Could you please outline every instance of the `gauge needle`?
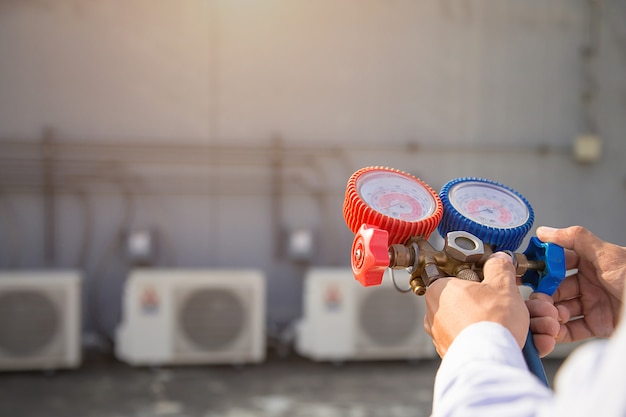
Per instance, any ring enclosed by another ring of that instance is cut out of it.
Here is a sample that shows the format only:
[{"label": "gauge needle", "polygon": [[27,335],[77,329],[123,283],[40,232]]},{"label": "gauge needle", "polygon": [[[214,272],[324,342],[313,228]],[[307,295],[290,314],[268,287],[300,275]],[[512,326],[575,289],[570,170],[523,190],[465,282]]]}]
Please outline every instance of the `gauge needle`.
[{"label": "gauge needle", "polygon": [[498,206],[496,207],[487,207],[483,209],[471,212],[469,213],[471,214],[475,214],[483,212],[487,212],[491,214],[496,210],[503,208],[503,206]]},{"label": "gauge needle", "polygon": [[395,207],[400,206],[402,207],[403,206],[402,201],[397,201],[397,200],[390,205],[382,208],[382,210],[389,210]]},{"label": "gauge needle", "polygon": [[382,209],[387,210],[399,205],[400,203],[396,201],[394,202],[388,206],[384,207],[382,207]]}]

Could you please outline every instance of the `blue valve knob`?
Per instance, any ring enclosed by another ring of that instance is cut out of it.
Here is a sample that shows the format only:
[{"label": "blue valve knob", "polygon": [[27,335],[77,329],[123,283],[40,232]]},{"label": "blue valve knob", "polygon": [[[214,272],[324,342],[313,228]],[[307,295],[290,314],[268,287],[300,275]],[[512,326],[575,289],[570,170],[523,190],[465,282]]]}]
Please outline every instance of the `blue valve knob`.
[{"label": "blue valve knob", "polygon": [[565,277],[566,271],[564,249],[556,244],[542,242],[536,237],[532,237],[524,254],[529,261],[542,261],[545,265],[542,271],[534,270],[528,270],[522,277],[522,283],[531,287],[536,293],[537,291],[552,296]]}]

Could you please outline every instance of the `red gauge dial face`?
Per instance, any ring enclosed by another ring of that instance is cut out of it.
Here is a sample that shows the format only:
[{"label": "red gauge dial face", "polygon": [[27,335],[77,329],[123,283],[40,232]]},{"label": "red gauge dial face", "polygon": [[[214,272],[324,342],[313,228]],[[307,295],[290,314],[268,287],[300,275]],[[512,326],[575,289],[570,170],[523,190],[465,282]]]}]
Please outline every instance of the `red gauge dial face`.
[{"label": "red gauge dial face", "polygon": [[389,232],[388,243],[392,244],[405,242],[408,238],[416,236],[429,237],[441,220],[443,213],[443,206],[438,194],[425,183],[417,178],[403,172],[389,168],[379,167],[367,167],[356,172],[349,178],[343,208],[344,218],[349,228],[356,234],[359,230],[363,223]]},{"label": "red gauge dial face", "polygon": [[414,180],[398,173],[387,171],[372,171],[362,175],[356,183],[357,192],[364,202],[373,209],[391,218],[411,222],[419,221],[433,214],[436,208],[436,202],[430,191]]}]

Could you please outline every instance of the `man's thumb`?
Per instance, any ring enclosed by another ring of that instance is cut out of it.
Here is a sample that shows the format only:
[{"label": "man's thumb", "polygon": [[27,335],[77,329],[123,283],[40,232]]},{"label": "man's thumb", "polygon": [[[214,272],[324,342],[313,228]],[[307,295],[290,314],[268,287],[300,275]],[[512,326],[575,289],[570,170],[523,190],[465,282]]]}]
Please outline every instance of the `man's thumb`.
[{"label": "man's thumb", "polygon": [[488,258],[483,267],[483,272],[484,278],[483,282],[501,287],[513,287],[517,288],[516,283],[516,275],[511,256],[503,252],[496,252]]},{"label": "man's thumb", "polygon": [[587,229],[581,226],[573,226],[562,229],[557,229],[543,226],[539,226],[536,232],[539,239],[544,242],[554,243],[566,249],[570,249],[580,254],[581,254],[596,248],[605,243]]}]

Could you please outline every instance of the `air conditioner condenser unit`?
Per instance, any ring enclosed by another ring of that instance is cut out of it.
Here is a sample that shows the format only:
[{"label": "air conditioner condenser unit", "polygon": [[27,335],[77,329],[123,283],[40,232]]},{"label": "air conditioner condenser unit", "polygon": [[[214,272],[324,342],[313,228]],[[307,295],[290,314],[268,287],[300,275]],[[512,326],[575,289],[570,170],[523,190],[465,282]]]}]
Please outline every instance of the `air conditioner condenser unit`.
[{"label": "air conditioner condenser unit", "polygon": [[116,354],[119,359],[133,365],[200,364],[215,364],[224,363],[237,364],[263,361],[265,357],[265,278],[259,270],[193,270],[171,269],[138,269],[131,272],[126,284],[123,303],[123,318],[116,335]]},{"label": "air conditioner condenser unit", "polygon": [[65,368],[74,368],[80,365],[82,356],[81,329],[81,276],[79,272],[71,271],[5,271],[0,273],[0,370],[51,370]]},{"label": "air conditioner condenser unit", "polygon": [[432,341],[422,328],[425,311],[424,299],[409,293],[401,293],[393,285],[389,279],[384,279],[382,286],[364,288],[354,279],[351,269],[318,268],[310,270],[305,279],[303,316],[297,325],[296,342],[296,349],[300,354],[314,360],[327,361],[401,359],[416,359],[437,357]]}]

